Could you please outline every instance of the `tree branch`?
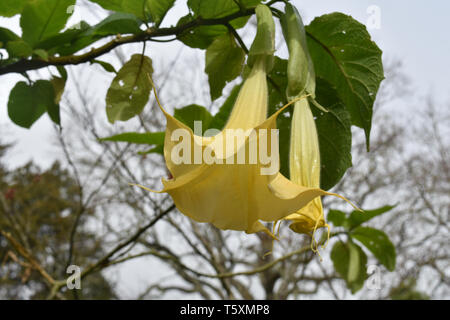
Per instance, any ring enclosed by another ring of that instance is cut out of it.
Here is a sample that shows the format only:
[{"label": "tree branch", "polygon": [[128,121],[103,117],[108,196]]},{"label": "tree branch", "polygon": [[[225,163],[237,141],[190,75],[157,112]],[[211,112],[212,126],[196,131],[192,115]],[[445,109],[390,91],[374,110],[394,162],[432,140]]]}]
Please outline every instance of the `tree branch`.
[{"label": "tree branch", "polygon": [[239,11],[230,15],[221,18],[205,19],[199,17],[190,21],[183,25],[167,28],[150,28],[138,34],[123,37],[119,35],[109,42],[100,47],[91,49],[90,51],[83,54],[58,57],[50,57],[46,60],[37,58],[29,60],[23,60],[7,65],[0,67],[0,75],[11,73],[23,73],[27,71],[35,70],[50,66],[76,65],[90,61],[99,57],[111,51],[117,47],[125,44],[134,43],[152,40],[153,38],[171,36],[178,36],[184,32],[195,27],[213,25],[225,25],[231,21],[238,18],[254,14],[255,10],[253,7],[248,9]]}]

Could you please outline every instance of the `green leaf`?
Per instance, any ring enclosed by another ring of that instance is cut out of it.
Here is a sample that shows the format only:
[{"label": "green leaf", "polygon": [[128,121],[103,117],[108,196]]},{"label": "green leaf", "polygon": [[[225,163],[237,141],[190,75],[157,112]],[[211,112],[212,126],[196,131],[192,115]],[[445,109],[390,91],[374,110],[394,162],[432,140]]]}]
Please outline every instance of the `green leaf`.
[{"label": "green leaf", "polygon": [[396,259],[396,253],[395,248],[387,235],[383,231],[372,228],[366,227],[358,227],[351,232],[351,237],[357,240],[373,253],[380,263],[384,265],[389,271],[393,271],[395,269]]},{"label": "green leaf", "polygon": [[205,71],[208,75],[211,98],[213,101],[222,95],[222,91],[228,81],[232,81],[240,75],[245,59],[245,52],[236,43],[234,37],[230,34],[226,34],[216,39],[208,48],[206,52],[206,56]]},{"label": "green leaf", "polygon": [[34,47],[39,42],[56,34],[63,29],[73,10],[69,10],[67,9],[75,4],[75,0],[36,0],[27,2],[22,12],[20,23],[22,30],[22,36],[24,40]]},{"label": "green leaf", "polygon": [[117,73],[116,69],[110,63],[96,59],[91,61],[91,64],[95,64],[93,63],[100,65],[105,71],[118,74]]},{"label": "green leaf", "polygon": [[58,107],[55,103],[55,98],[53,86],[50,81],[43,80],[39,80],[34,83],[31,86],[24,82],[18,82],[10,93],[8,105],[8,115],[13,122],[18,125],[25,128],[29,128],[47,111],[53,112]]},{"label": "green leaf", "polygon": [[135,54],[119,71],[113,81],[107,93],[106,102],[107,106],[106,110],[109,122],[113,123],[118,120],[125,121],[141,113],[148,101],[150,92],[152,88],[152,81],[151,79],[153,71],[152,62],[150,58],[140,54]]},{"label": "green leaf", "polygon": [[355,228],[375,217],[380,215],[393,209],[396,206],[391,206],[387,205],[389,206],[384,206],[376,209],[370,210],[364,210],[364,212],[357,211],[353,211],[350,215],[348,221],[348,228],[351,229]]},{"label": "green leaf", "polygon": [[29,44],[24,41],[20,39],[19,40],[9,41],[6,45],[6,49],[11,57],[26,58],[32,55],[33,51],[33,50]]},{"label": "green leaf", "polygon": [[[189,8],[193,11],[195,17],[201,16],[204,19],[219,18],[230,15],[241,10],[239,6],[234,0],[216,0],[212,1],[208,0],[188,0],[188,4]],[[262,0],[240,0],[239,2],[241,3],[244,9],[247,8],[254,7],[259,4]]]},{"label": "green leaf", "polygon": [[230,94],[218,111],[214,116],[209,126],[211,128],[222,130],[225,126],[231,113],[236,100],[242,85],[237,85],[231,90]]},{"label": "green leaf", "polygon": [[367,271],[366,267],[367,261],[367,257],[363,250],[357,245],[350,241],[346,243],[340,242],[336,242],[330,254],[334,267],[337,272],[346,282],[348,287],[353,294],[360,290],[363,286],[364,282],[367,278]]},{"label": "green leaf", "polygon": [[307,45],[305,29],[302,19],[296,8],[287,2],[285,8],[285,14],[281,15],[281,22],[283,33],[287,43],[289,51],[289,58],[287,70],[288,78],[288,83],[287,94],[290,99],[301,96],[306,92],[315,96],[315,75],[313,63]]},{"label": "green leaf", "polygon": [[195,132],[194,121],[201,121],[202,130],[201,134],[203,134],[206,130],[210,128],[210,124],[213,119],[213,117],[210,113],[205,107],[194,104],[192,104],[185,107],[178,109],[176,109],[174,113],[174,117],[182,122],[188,126],[193,130],[195,134],[199,134]]},{"label": "green leaf", "polygon": [[96,25],[91,28],[90,30],[85,32],[85,36],[98,36],[102,37],[110,35],[125,34],[136,34],[142,32],[140,28],[142,21],[132,14],[119,12],[120,13],[114,13],[106,18]]},{"label": "green leaf", "polygon": [[327,108],[329,112],[324,112],[316,108],[312,108],[313,115],[316,119],[316,125],[318,133],[321,162],[321,189],[328,190],[338,183],[347,170],[352,164],[351,147],[352,141],[351,124],[349,114],[341,100],[340,100],[336,91],[330,84],[320,78],[316,78],[316,98],[319,103]]},{"label": "green leaf", "polygon": [[266,69],[269,73],[273,67],[274,62],[275,42],[275,26],[273,18],[271,11],[268,6],[262,5],[258,5],[255,10],[257,19],[257,32],[254,40],[250,48],[249,52],[249,56],[248,65],[252,66],[255,61],[258,57],[265,57]]},{"label": "green leaf", "polygon": [[0,5],[0,16],[9,17],[11,17],[17,14],[21,13],[25,5],[28,0],[1,0]]},{"label": "green leaf", "polygon": [[333,223],[334,226],[343,226],[345,221],[347,220],[346,215],[344,212],[337,210],[330,209],[327,216],[327,220],[332,223]]},{"label": "green leaf", "polygon": [[164,143],[165,132],[140,133],[134,132],[127,132],[129,133],[124,133],[116,135],[109,137],[99,139],[99,141],[127,142],[129,143],[149,145],[163,145]]},{"label": "green leaf", "polygon": [[[123,0],[90,0],[90,1],[98,4],[102,7],[107,10],[114,11],[121,11],[122,9],[122,4]],[[131,0],[126,0],[129,1]]]},{"label": "green leaf", "polygon": [[358,22],[351,17],[341,13],[333,13],[319,17],[312,21],[310,25],[306,27],[308,45],[317,76],[324,79],[336,88],[340,98],[344,103],[351,116],[352,124],[365,129],[367,147],[369,147],[370,132],[374,101],[381,82],[384,78],[381,56],[382,52],[372,40],[364,25]]},{"label": "green leaf", "polygon": [[169,9],[173,7],[175,0],[147,0],[147,5],[146,3],[151,19],[151,21],[155,23],[156,26],[159,26],[164,18]]}]

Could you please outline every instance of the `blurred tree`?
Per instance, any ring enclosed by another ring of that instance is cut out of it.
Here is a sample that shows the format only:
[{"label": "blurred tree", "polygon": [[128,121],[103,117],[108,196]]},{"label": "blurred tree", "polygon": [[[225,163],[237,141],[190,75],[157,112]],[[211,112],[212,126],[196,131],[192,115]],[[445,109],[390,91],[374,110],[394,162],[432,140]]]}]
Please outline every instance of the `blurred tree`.
[{"label": "blurred tree", "polygon": [[[42,171],[33,163],[29,163],[12,171],[5,170],[0,158],[0,229],[3,233],[7,233],[18,242],[19,246],[33,257],[47,273],[60,278],[70,277],[66,272],[70,236],[68,232],[73,224],[76,213],[79,209],[79,196],[77,184],[67,171],[56,162],[48,170]],[[13,299],[31,298],[38,299],[45,298],[49,292],[49,285],[29,260],[24,257],[5,237],[0,235],[0,298]],[[102,244],[93,232],[87,229],[89,218],[93,213],[92,209],[85,209],[86,213],[79,221],[80,230],[74,245],[76,249],[76,255],[73,259],[74,264],[85,264],[102,254]],[[82,283],[83,290],[67,290],[63,296],[67,298],[102,299],[115,298],[111,285],[99,273],[88,281]],[[0,145],[0,153],[4,154],[8,147]]]}]

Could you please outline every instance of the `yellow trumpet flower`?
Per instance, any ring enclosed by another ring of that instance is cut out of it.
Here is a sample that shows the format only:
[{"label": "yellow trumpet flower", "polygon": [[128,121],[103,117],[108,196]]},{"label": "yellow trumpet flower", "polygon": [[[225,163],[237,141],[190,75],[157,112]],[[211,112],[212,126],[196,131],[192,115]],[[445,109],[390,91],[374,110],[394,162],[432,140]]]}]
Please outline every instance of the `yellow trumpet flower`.
[{"label": "yellow trumpet flower", "polygon": [[[319,196],[330,194],[317,187],[311,188],[292,182],[279,173],[278,137],[270,133],[276,132],[276,118],[284,109],[280,110],[267,119],[268,101],[268,94],[265,65],[261,57],[255,63],[250,74],[244,82],[227,123],[222,131],[217,130],[213,136],[206,131],[205,136],[197,135],[188,127],[169,114],[159,105],[167,120],[164,153],[166,164],[173,178],[162,182],[164,187],[162,191],[156,191],[140,186],[148,191],[169,193],[179,211],[198,222],[208,222],[221,229],[237,230],[249,233],[263,231],[275,238],[271,232],[260,221],[275,222],[303,207]],[[234,143],[237,137],[238,142]]]}]

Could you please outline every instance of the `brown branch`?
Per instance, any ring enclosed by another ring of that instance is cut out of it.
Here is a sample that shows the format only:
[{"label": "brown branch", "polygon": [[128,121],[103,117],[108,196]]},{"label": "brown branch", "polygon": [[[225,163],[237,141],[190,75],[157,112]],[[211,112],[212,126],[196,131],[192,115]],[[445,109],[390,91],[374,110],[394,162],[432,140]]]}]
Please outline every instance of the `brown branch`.
[{"label": "brown branch", "polygon": [[76,65],[90,61],[99,57],[111,51],[117,47],[126,44],[148,41],[158,37],[175,36],[177,37],[184,32],[188,30],[199,26],[220,25],[225,25],[231,21],[238,18],[254,14],[255,10],[253,7],[221,18],[208,19],[204,19],[200,17],[194,19],[182,25],[168,28],[150,28],[138,34],[123,37],[119,35],[109,42],[97,48],[93,48],[88,52],[78,55],[74,55],[58,57],[50,57],[46,60],[37,58],[29,60],[21,60],[17,62],[0,67],[0,75],[11,73],[23,73],[27,71],[35,70],[50,66]]}]

